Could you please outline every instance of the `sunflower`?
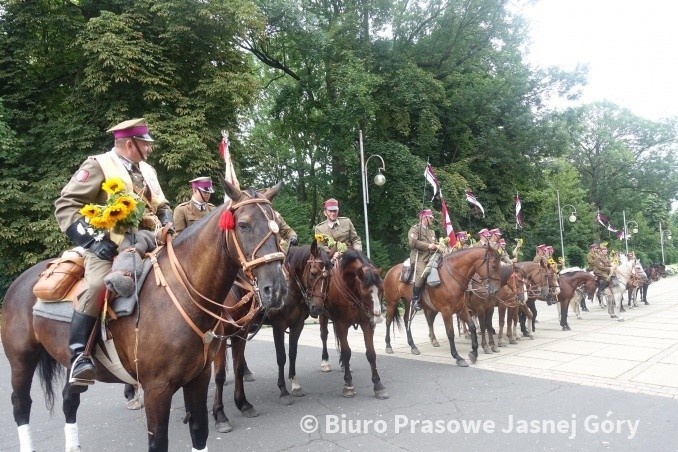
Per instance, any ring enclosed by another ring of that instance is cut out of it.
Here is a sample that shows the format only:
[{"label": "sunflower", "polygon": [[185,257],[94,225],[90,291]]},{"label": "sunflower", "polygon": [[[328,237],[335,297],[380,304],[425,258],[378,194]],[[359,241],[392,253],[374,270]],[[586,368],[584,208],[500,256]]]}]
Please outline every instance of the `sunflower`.
[{"label": "sunflower", "polygon": [[117,198],[115,206],[119,207],[125,211],[125,217],[136,209],[137,201],[131,196],[127,195],[123,195]]},{"label": "sunflower", "polygon": [[98,216],[97,216],[90,219],[90,223],[93,227],[97,229],[104,230],[110,229],[113,225],[113,224],[110,219],[102,215]]},{"label": "sunflower", "polygon": [[124,183],[121,179],[115,178],[107,179],[102,185],[103,190],[110,195],[113,195],[120,192],[126,187]]},{"label": "sunflower", "polygon": [[91,204],[87,204],[78,212],[88,219],[91,219],[101,214],[101,207],[96,205]]},{"label": "sunflower", "polygon": [[111,227],[114,227],[118,222],[122,220],[127,216],[127,212],[125,206],[123,205],[114,204],[106,208],[102,215],[102,217],[108,221],[110,221]]}]

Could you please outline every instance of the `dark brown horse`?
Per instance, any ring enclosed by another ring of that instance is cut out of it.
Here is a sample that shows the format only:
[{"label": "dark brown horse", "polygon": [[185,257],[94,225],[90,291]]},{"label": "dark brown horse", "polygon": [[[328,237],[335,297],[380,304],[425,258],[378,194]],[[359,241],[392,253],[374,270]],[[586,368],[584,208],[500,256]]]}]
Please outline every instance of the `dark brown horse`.
[{"label": "dark brown horse", "polygon": [[640,286],[641,296],[641,300],[644,304],[649,305],[649,303],[647,300],[647,295],[648,289],[650,284],[657,281],[661,278],[666,276],[666,270],[664,264],[650,264],[643,267],[645,272],[647,276],[647,280]]},{"label": "dark brown horse", "polygon": [[344,397],[354,397],[355,393],[350,366],[351,350],[348,341],[348,331],[350,326],[360,326],[363,334],[366,351],[366,356],[371,368],[374,396],[382,400],[388,398],[388,394],[382,383],[376,367],[376,356],[373,340],[375,326],[382,321],[380,300],[383,292],[383,283],[376,268],[361,252],[354,250],[347,250],[336,263],[331,273],[328,297],[322,302],[314,300],[316,308],[320,311],[320,325],[321,339],[323,344],[321,369],[324,373],[331,371],[327,347],[328,321],[332,320],[336,340],[340,350],[340,363],[344,373],[344,385],[342,391]]},{"label": "dark brown horse", "polygon": [[576,297],[578,288],[582,288],[583,292],[582,297],[592,297],[597,287],[597,280],[594,275],[585,271],[581,270],[564,273],[560,273],[559,278],[560,292],[556,297],[558,301],[560,320],[560,324],[563,331],[569,331],[571,329],[567,321],[569,306],[574,300],[575,306],[579,306]]},{"label": "dark brown horse", "polygon": [[[281,306],[287,291],[278,240],[269,227],[275,218],[270,201],[280,189],[280,184],[262,194],[250,189],[241,191],[222,180],[225,191],[232,200],[187,229],[172,243],[158,252],[154,275],[148,275],[141,288],[138,307],[133,314],[107,323],[107,330],[113,338],[122,366],[144,388],[149,450],[165,452],[168,448],[168,429],[172,396],[178,389],[182,388],[193,450],[205,450],[208,434],[207,392],[211,374],[211,359],[220,342],[211,340],[220,323],[234,320],[222,317],[223,303],[238,272],[242,269],[256,287],[261,309],[274,309]],[[31,290],[46,263],[34,266],[19,276],[9,289],[4,300],[2,323],[2,343],[11,368],[12,399],[14,418],[18,426],[22,450],[31,450],[29,419],[31,404],[30,390],[34,373],[38,368],[49,409],[53,408],[55,383],[70,363],[70,354],[68,346],[69,324],[33,315],[33,305],[37,302]],[[68,382],[63,389],[63,410],[66,420],[67,441],[66,450],[79,450],[76,416],[81,394],[71,390]],[[95,359],[97,381],[122,382]]]},{"label": "dark brown horse", "polygon": [[[322,306],[327,295],[329,284],[329,275],[332,265],[327,253],[313,241],[312,245],[307,245],[300,247],[290,247],[285,258],[284,266],[287,272],[289,281],[289,290],[281,309],[270,312],[256,320],[257,324],[266,324],[272,326],[278,366],[278,386],[280,390],[280,402],[284,405],[290,405],[294,402],[292,396],[300,397],[305,394],[296,379],[296,360],[298,341],[303,329],[305,320],[311,315],[316,318],[320,312],[315,306]],[[233,346],[233,364],[235,384],[234,397],[236,405],[245,417],[253,417],[259,415],[245,397],[243,380],[246,375],[251,375],[244,356],[245,334],[235,334],[228,326],[224,332],[230,333]],[[212,412],[215,418],[217,431],[224,433],[232,430],[229,421],[224,411],[223,398],[223,390],[226,378],[226,356],[225,347],[215,355],[214,363],[216,388]],[[291,385],[291,396],[286,386],[284,373],[286,361],[284,334],[289,328],[289,370],[288,375]],[[229,296],[237,301],[248,294],[246,288],[234,286]]]},{"label": "dark brown horse", "polygon": [[[472,337],[472,349],[468,356],[472,362],[476,363],[478,345],[476,329],[464,301],[464,295],[473,276],[477,274],[487,286],[489,293],[493,294],[499,289],[500,271],[500,257],[496,250],[483,247],[476,247],[447,254],[442,258],[439,273],[441,283],[436,287],[426,286],[422,296],[422,304],[427,320],[431,317],[429,327],[432,332],[432,320],[437,312],[441,312],[450,346],[451,353],[459,366],[465,367],[469,365],[457,352],[454,339],[454,328],[452,317],[456,313],[460,319],[467,324]],[[393,320],[400,329],[400,314],[396,306],[401,298],[405,300],[405,314],[407,339],[413,354],[419,354],[419,350],[414,343],[409,326],[409,317],[412,286],[400,281],[400,270],[396,266],[387,273],[384,283],[384,296],[386,304],[386,352],[392,353],[390,341],[390,327]]]},{"label": "dark brown horse", "polygon": [[531,332],[526,326],[525,321],[527,317],[524,313],[519,315],[521,330],[524,336],[532,337],[531,333],[535,331],[535,327],[537,312],[535,301],[539,299],[549,302],[555,302],[555,298],[558,294],[560,290],[559,285],[557,267],[542,260],[539,262],[521,262],[517,264],[524,269],[528,279],[528,298],[526,305],[532,313],[531,326]]}]

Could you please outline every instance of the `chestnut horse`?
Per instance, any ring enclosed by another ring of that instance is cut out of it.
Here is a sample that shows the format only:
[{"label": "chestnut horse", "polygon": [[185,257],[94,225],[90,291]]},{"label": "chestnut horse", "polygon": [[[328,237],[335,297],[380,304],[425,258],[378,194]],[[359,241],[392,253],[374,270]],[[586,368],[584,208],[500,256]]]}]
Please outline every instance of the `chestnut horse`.
[{"label": "chestnut horse", "polygon": [[547,263],[543,259],[539,262],[521,262],[517,264],[524,269],[528,278],[528,298],[526,305],[532,313],[531,325],[531,329],[526,327],[525,322],[527,316],[521,313],[519,316],[521,330],[524,336],[532,337],[531,333],[535,331],[535,327],[537,312],[535,300],[545,300],[550,303],[555,302],[555,298],[558,294],[560,290],[557,270],[554,265]]},{"label": "chestnut horse", "polygon": [[319,315],[321,339],[323,344],[321,369],[324,373],[331,371],[327,349],[328,321],[332,320],[336,342],[340,350],[340,363],[344,373],[344,384],[341,395],[351,398],[355,395],[350,365],[351,351],[348,341],[348,331],[350,326],[360,326],[363,334],[366,351],[366,356],[371,368],[374,396],[379,399],[388,399],[388,394],[380,379],[376,365],[376,356],[373,340],[375,326],[382,321],[380,300],[383,292],[383,283],[376,268],[362,253],[356,250],[346,250],[336,262],[331,274],[328,294],[324,301],[314,298],[315,309],[323,313]]},{"label": "chestnut horse", "polygon": [[[287,291],[287,284],[282,269],[283,255],[280,251],[279,242],[269,227],[275,218],[271,203],[281,184],[260,194],[251,189],[242,191],[222,180],[222,184],[231,200],[185,230],[174,242],[170,242],[156,254],[155,277],[146,278],[141,288],[138,306],[133,314],[107,323],[107,329],[113,338],[122,366],[144,388],[149,450],[168,451],[168,429],[172,397],[177,390],[182,388],[193,450],[206,450],[208,431],[207,393],[211,374],[211,359],[220,343],[213,340],[215,328],[222,322],[233,322],[233,319],[221,317],[224,301],[239,271],[243,270],[256,288],[261,305],[254,308],[273,309],[281,306]],[[31,290],[45,266],[44,261],[25,271],[8,289],[3,305],[2,341],[11,369],[12,399],[14,418],[18,426],[22,450],[33,450],[29,424],[31,402],[30,391],[34,373],[38,369],[48,407],[53,408],[55,383],[71,363],[68,345],[69,323],[32,315],[36,300]],[[71,390],[67,382],[63,390],[63,410],[66,420],[66,451],[80,450],[76,419],[81,394]],[[96,380],[107,382],[122,382],[95,358]]]},{"label": "chestnut horse", "polygon": [[572,271],[559,274],[559,278],[560,292],[557,296],[559,309],[560,323],[563,331],[570,331],[571,329],[567,321],[568,315],[568,308],[573,302],[575,307],[579,306],[578,302],[575,298],[577,289],[581,287],[584,291],[583,298],[592,297],[597,287],[597,278],[592,274],[582,270],[577,271]]},{"label": "chestnut horse", "polygon": [[[451,354],[461,368],[469,365],[457,352],[454,339],[455,334],[452,318],[454,314],[467,324],[472,337],[472,349],[468,356],[472,362],[476,363],[478,345],[476,329],[464,301],[464,295],[468,288],[469,283],[475,274],[487,282],[488,292],[493,295],[499,289],[498,284],[500,280],[500,257],[495,249],[484,247],[475,247],[447,254],[442,257],[439,275],[441,283],[435,287],[426,286],[423,292],[421,301],[427,320],[431,319],[429,325],[432,332],[432,320],[437,312],[441,312],[450,346]],[[397,306],[400,299],[405,299],[405,314],[407,340],[413,354],[419,354],[419,350],[414,343],[409,326],[409,317],[412,285],[400,282],[401,263],[388,271],[384,283],[384,296],[386,304],[386,352],[392,353],[390,341],[390,326],[394,319],[400,329],[400,315]]]},{"label": "chestnut horse", "polygon": [[[278,367],[278,386],[280,390],[279,400],[284,405],[290,405],[294,402],[291,396],[300,397],[305,394],[296,379],[296,360],[298,341],[303,329],[305,320],[311,315],[315,318],[319,313],[316,305],[322,306],[329,287],[329,275],[332,265],[327,253],[313,241],[312,246],[290,247],[285,258],[284,264],[289,280],[289,290],[281,309],[266,313],[265,317],[256,320],[259,325],[263,323],[272,326]],[[234,399],[237,407],[245,417],[253,417],[259,415],[245,397],[243,380],[247,375],[251,376],[244,355],[246,335],[242,334],[233,335],[232,328],[226,327],[225,332],[231,339],[235,386]],[[214,363],[216,387],[212,411],[216,424],[217,431],[224,433],[232,430],[229,421],[224,411],[223,398],[223,390],[226,378],[226,346],[215,355]],[[288,377],[292,386],[290,395],[286,386],[284,374],[286,359],[284,336],[289,327],[289,368]],[[245,289],[234,285],[228,297],[238,300],[247,295]]]}]

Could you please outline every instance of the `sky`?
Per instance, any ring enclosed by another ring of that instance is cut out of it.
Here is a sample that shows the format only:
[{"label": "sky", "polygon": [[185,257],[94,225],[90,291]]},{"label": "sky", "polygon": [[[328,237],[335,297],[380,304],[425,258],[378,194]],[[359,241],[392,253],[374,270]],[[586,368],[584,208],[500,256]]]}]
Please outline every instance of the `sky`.
[{"label": "sky", "polygon": [[523,6],[523,14],[531,23],[531,44],[527,58],[530,63],[542,67],[557,66],[567,70],[573,70],[578,63],[587,63],[589,67],[588,85],[583,90],[582,102],[588,102],[606,99],[631,110],[634,114],[653,120],[674,116],[678,116],[678,0],[541,0],[532,6]]}]

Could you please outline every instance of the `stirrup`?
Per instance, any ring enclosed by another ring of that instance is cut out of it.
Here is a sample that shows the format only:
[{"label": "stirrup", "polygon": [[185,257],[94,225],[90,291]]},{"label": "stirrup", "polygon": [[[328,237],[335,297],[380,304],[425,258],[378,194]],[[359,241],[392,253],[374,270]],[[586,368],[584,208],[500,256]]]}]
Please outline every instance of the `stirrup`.
[{"label": "stirrup", "polygon": [[74,377],[73,373],[78,364],[79,364],[84,357],[90,360],[90,364],[93,368],[94,366],[89,357],[85,357],[83,353],[82,353],[76,357],[76,358],[73,362],[69,371],[69,380],[68,380],[71,385],[86,386],[92,385],[95,383],[95,379],[90,379],[84,378]]}]

